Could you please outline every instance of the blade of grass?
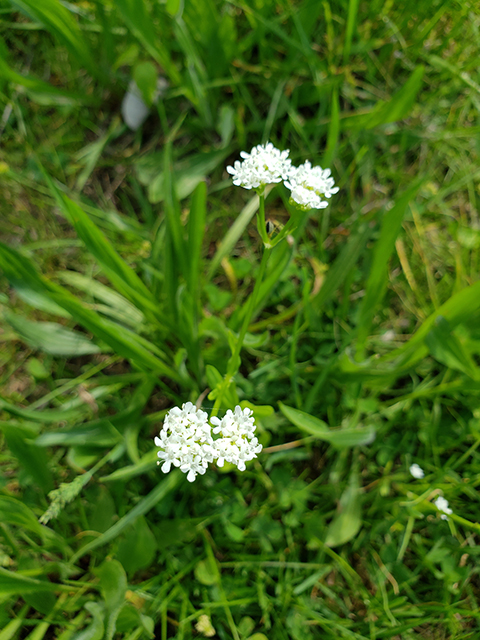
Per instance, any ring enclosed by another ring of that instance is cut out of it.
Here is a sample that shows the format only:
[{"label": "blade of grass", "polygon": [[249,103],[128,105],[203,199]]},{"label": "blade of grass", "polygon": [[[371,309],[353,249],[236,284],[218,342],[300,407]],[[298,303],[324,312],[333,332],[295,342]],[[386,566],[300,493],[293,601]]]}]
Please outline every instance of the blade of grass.
[{"label": "blade of grass", "polygon": [[[30,260],[0,242],[0,268],[8,279],[14,284],[20,280],[26,282],[29,287],[46,295],[60,306],[70,313],[76,321],[112,348],[114,352],[130,360],[143,370],[163,375],[181,383],[182,377],[173,369],[151,353],[145,346],[148,342],[116,324],[101,317],[60,286],[53,283],[37,273]],[[156,347],[152,344],[152,349],[156,352]]]},{"label": "blade of grass", "polygon": [[69,10],[57,0],[43,0],[39,2],[36,0],[12,0],[12,3],[28,15],[34,20],[39,22],[44,25],[49,32],[62,44],[69,50],[73,60],[77,61],[83,66],[95,77],[101,76],[100,67],[94,60],[91,53],[91,47],[86,41],[75,20]]},{"label": "blade of grass", "polygon": [[348,7],[347,23],[346,27],[345,38],[343,53],[343,61],[345,65],[347,63],[350,56],[351,47],[353,36],[355,29],[358,10],[359,0],[349,0]]},{"label": "blade of grass", "polygon": [[392,208],[383,215],[379,239],[375,244],[371,269],[366,286],[366,292],[360,307],[358,322],[357,339],[357,359],[362,360],[364,356],[365,344],[370,331],[376,309],[383,298],[387,286],[388,276],[388,264],[395,245],[395,241],[400,231],[404,215],[409,202],[414,198],[424,179],[423,177],[416,180],[404,194],[400,197]]}]

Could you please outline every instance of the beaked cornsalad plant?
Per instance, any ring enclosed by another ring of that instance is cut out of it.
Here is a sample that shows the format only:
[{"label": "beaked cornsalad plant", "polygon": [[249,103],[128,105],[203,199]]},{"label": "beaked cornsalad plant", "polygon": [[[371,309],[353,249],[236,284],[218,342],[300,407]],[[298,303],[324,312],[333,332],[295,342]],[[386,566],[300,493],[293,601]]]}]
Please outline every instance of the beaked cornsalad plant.
[{"label": "beaked cornsalad plant", "polygon": [[300,210],[323,209],[328,205],[328,199],[339,190],[330,174],[330,170],[311,166],[309,161],[298,167],[292,166],[288,150],[280,151],[269,141],[266,145],[256,145],[249,154],[243,150],[240,154],[243,159],[226,168],[232,176],[234,185],[255,190],[259,197],[259,209],[257,217],[257,230],[263,242],[263,254],[260,267],[239,334],[235,341],[223,380],[209,393],[209,399],[214,400],[211,421],[214,425],[213,433],[222,435],[214,440],[206,412],[196,410],[190,402],[171,409],[167,416],[159,438],[155,437],[155,444],[162,449],[157,455],[164,460],[161,470],[168,474],[172,464],[187,474],[187,479],[192,483],[198,474],[204,474],[208,464],[216,460],[217,466],[223,466],[225,461],[235,464],[241,471],[245,470],[245,462],[254,458],[263,449],[254,435],[255,428],[252,411],[247,407],[243,409],[237,404],[233,411],[230,407],[221,422],[216,416],[226,396],[236,397],[235,377],[241,366],[240,356],[244,341],[257,301],[258,295],[272,249],[296,229],[297,219],[294,215],[274,237],[274,230],[268,231],[265,213],[265,187],[283,182],[291,192],[290,202]]},{"label": "beaked cornsalad plant", "polygon": [[[478,12],[474,2],[277,2],[115,0],[109,3],[15,0],[2,3],[0,78],[2,100],[0,164],[0,287],[1,338],[0,343],[0,640],[127,640],[208,637],[239,640],[304,640],[350,638],[478,637],[478,535],[480,328],[478,181]],[[132,134],[120,119],[120,98],[133,81],[142,97],[145,125]],[[226,173],[246,191],[233,190],[217,169],[239,148],[273,139],[243,154]],[[332,167],[341,190],[334,199],[334,180],[325,167]],[[247,226],[257,213],[258,235]],[[300,166],[293,168],[286,145]]]}]

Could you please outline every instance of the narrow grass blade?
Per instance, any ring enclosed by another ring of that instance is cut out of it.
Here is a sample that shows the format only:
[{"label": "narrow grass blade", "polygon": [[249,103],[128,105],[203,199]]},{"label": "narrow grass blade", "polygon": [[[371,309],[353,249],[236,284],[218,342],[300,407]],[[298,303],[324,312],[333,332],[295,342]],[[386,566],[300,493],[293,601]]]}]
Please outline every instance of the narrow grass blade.
[{"label": "narrow grass blade", "polygon": [[205,182],[201,182],[197,187],[193,193],[189,216],[187,229],[188,233],[187,248],[187,252],[189,263],[189,270],[187,276],[188,287],[191,295],[198,300],[199,292],[198,284],[199,282],[199,275],[202,271],[201,266],[201,250],[205,231],[206,211],[206,186]]},{"label": "narrow grass blade", "polygon": [[159,310],[153,297],[145,285],[135,272],[119,255],[105,236],[82,209],[74,202],[62,193],[57,188],[50,179],[46,177],[49,185],[56,199],[67,218],[73,225],[78,235],[87,248],[98,261],[112,284],[139,309],[150,316],[158,314]]},{"label": "narrow grass blade", "polygon": [[11,640],[17,635],[17,631],[20,629],[23,624],[29,609],[29,605],[25,605],[18,614],[17,617],[9,622],[0,633],[0,640]]},{"label": "narrow grass blade", "polygon": [[347,63],[348,59],[350,55],[351,46],[356,23],[359,1],[360,0],[349,0],[348,7],[348,12],[344,46],[343,54],[343,58],[344,64]]},{"label": "narrow grass blade", "polygon": [[379,101],[369,113],[354,114],[348,113],[343,117],[342,128],[345,130],[356,130],[371,129],[375,127],[400,120],[406,117],[410,112],[422,85],[422,80],[424,72],[424,66],[418,65],[410,77],[407,81],[392,97],[388,102]]},{"label": "narrow grass blade", "polygon": [[12,595],[26,593],[35,593],[41,591],[65,591],[70,592],[75,589],[73,587],[51,582],[48,580],[41,580],[35,579],[17,572],[12,572],[0,567],[0,595]]},{"label": "narrow grass blade", "polygon": [[383,298],[386,289],[388,278],[388,264],[395,245],[395,241],[400,231],[404,215],[409,202],[414,198],[423,181],[423,177],[414,183],[397,201],[393,207],[383,215],[380,234],[374,249],[372,264],[366,287],[366,292],[359,312],[357,342],[358,358],[362,360],[365,345],[377,307]]},{"label": "narrow grass blade", "polygon": [[358,261],[360,255],[364,249],[368,240],[372,233],[370,226],[366,225],[363,229],[351,235],[346,244],[329,269],[326,274],[325,279],[318,293],[312,300],[311,303],[314,310],[320,313],[323,307],[335,294],[342,285],[350,272]]},{"label": "narrow grass blade", "polygon": [[20,74],[13,70],[2,56],[2,50],[0,46],[0,77],[14,84],[24,88],[28,93],[33,102],[39,102],[43,105],[50,103],[55,106],[64,105],[71,105],[90,104],[95,103],[95,99],[89,96],[73,93],[68,91],[62,90],[32,76]]},{"label": "narrow grass blade", "polygon": [[338,88],[333,86],[332,91],[332,96],[330,120],[328,131],[326,149],[323,157],[322,164],[323,167],[329,167],[334,159],[339,138],[340,130],[339,103]]},{"label": "narrow grass blade", "polygon": [[[167,365],[145,347],[146,340],[137,338],[133,333],[127,331],[118,325],[99,316],[64,289],[38,274],[30,260],[0,242],[0,269],[10,281],[11,278],[14,282],[24,281],[29,287],[46,295],[60,306],[70,313],[75,320],[98,338],[106,343],[118,354],[130,360],[143,370],[166,376],[173,380],[180,382],[182,378],[174,369]],[[156,350],[153,344],[151,349]]]},{"label": "narrow grass blade", "polygon": [[165,198],[164,202],[165,208],[165,213],[169,231],[173,240],[174,254],[174,258],[178,271],[184,274],[187,272],[186,263],[186,246],[183,227],[180,217],[180,209],[178,200],[175,191],[173,172],[171,141],[165,145],[164,158],[164,190]]},{"label": "narrow grass blade", "polygon": [[39,524],[37,518],[31,509],[21,501],[9,496],[0,496],[0,521],[5,524],[14,525],[32,532],[41,538],[45,538],[45,532],[49,530]]},{"label": "narrow grass blade", "polygon": [[448,321],[450,329],[475,317],[480,309],[480,282],[476,282],[473,286],[467,287],[453,296],[424,321],[412,338],[399,348],[374,360],[369,366],[364,364],[360,365],[356,363],[344,354],[338,359],[338,374],[343,380],[348,379],[362,380],[378,378],[384,383],[388,376],[391,381],[416,366],[429,352],[425,340],[435,324],[438,317],[442,316]]},{"label": "narrow grass blade", "polygon": [[25,409],[14,405],[1,398],[0,399],[0,409],[6,411],[10,414],[26,420],[29,420],[43,424],[63,422],[69,420],[76,420],[80,419],[84,412],[88,411],[88,407],[84,405],[83,412],[78,409],[50,410],[43,410],[41,411]]},{"label": "narrow grass blade", "polygon": [[369,426],[360,428],[350,428],[330,429],[326,423],[319,419],[302,411],[288,406],[279,401],[280,409],[287,419],[301,429],[321,440],[327,441],[334,446],[340,449],[370,444],[375,438],[375,429]]},{"label": "narrow grass blade", "polygon": [[103,448],[113,447],[124,439],[120,433],[112,424],[108,419],[100,419],[76,427],[55,431],[51,431],[44,433],[37,438],[36,443],[39,447],[56,446],[85,446]]},{"label": "narrow grass blade", "polygon": [[158,459],[157,454],[157,450],[152,450],[144,455],[137,463],[117,470],[110,474],[99,479],[101,482],[120,481],[127,481],[134,477],[143,474],[156,468]]},{"label": "narrow grass blade", "polygon": [[92,296],[96,299],[102,301],[104,305],[96,305],[96,309],[107,315],[112,316],[117,322],[126,324],[134,329],[138,330],[139,326],[146,321],[142,312],[125,298],[110,287],[106,286],[94,279],[79,273],[72,271],[56,272],[56,277],[79,290]]},{"label": "narrow grass blade", "polygon": [[57,0],[43,0],[39,2],[36,0],[12,0],[13,5],[22,10],[34,20],[43,24],[46,28],[59,42],[67,47],[73,59],[77,61],[89,71],[94,76],[98,76],[100,67],[93,59],[90,46],[86,41],[75,20],[69,10],[61,3]]},{"label": "narrow grass blade", "polygon": [[259,199],[256,194],[242,210],[230,228],[225,237],[220,243],[216,253],[211,261],[207,276],[208,282],[212,278],[215,272],[220,265],[224,257],[231,254],[232,250],[250,222],[258,209],[259,205]]},{"label": "narrow grass blade", "polygon": [[69,357],[74,357],[91,354],[100,353],[101,349],[83,334],[66,328],[57,323],[49,322],[37,322],[28,320],[21,316],[10,313],[4,313],[4,318],[22,339],[33,348],[54,355]]},{"label": "narrow grass blade", "polygon": [[176,67],[170,57],[168,50],[164,47],[155,30],[152,18],[147,11],[146,3],[142,0],[116,0],[115,6],[120,13],[126,25],[132,33],[146,49],[146,50],[161,66],[175,85],[181,84],[181,77]]}]

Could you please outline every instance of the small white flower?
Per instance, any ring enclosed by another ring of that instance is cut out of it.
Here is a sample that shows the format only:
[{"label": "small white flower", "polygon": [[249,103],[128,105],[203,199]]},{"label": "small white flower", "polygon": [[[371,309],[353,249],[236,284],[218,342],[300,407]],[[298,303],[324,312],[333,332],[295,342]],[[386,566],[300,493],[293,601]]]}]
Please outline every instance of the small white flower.
[{"label": "small white flower", "polygon": [[423,469],[416,463],[415,463],[411,465],[409,469],[410,473],[414,478],[418,479],[422,479],[425,475]]},{"label": "small white flower", "polygon": [[258,145],[251,150],[250,155],[243,150],[240,154],[244,161],[236,160],[233,166],[227,166],[227,172],[233,176],[233,184],[248,189],[257,189],[261,192],[267,184],[278,183],[288,178],[291,167],[291,160],[288,158],[289,150],[280,151],[270,142],[265,145]]},{"label": "small white flower", "polygon": [[301,210],[308,210],[313,208],[322,209],[328,207],[328,202],[322,198],[329,198],[338,192],[339,188],[334,186],[334,179],[330,176],[331,172],[329,168],[324,170],[319,166],[312,167],[310,162],[306,161],[303,165],[291,168],[288,178],[284,184],[291,192],[291,196],[290,200],[292,204],[296,204]]},{"label": "small white flower", "polygon": [[443,512],[441,516],[440,516],[442,520],[448,520],[447,515],[453,514],[452,509],[449,508],[449,503],[444,497],[440,496],[434,501],[434,503],[438,510]]},{"label": "small white flower", "polygon": [[204,615],[200,615],[197,623],[195,627],[198,632],[202,634],[206,637],[213,637],[216,633],[214,628],[208,615],[202,614]]}]

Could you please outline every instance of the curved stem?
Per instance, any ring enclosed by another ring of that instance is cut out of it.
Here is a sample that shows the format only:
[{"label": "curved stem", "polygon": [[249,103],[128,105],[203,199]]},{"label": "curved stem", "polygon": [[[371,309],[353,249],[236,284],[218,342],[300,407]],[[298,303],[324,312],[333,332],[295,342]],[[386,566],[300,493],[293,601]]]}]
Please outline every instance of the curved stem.
[{"label": "curved stem", "polygon": [[257,278],[253,291],[248,301],[247,310],[244,317],[240,332],[237,339],[234,350],[231,357],[228,362],[227,369],[224,379],[218,393],[211,415],[216,416],[220,407],[225,394],[240,366],[240,354],[248,327],[250,323],[257,304],[259,291],[264,277],[268,260],[271,252],[271,248],[265,247],[263,253]]}]

